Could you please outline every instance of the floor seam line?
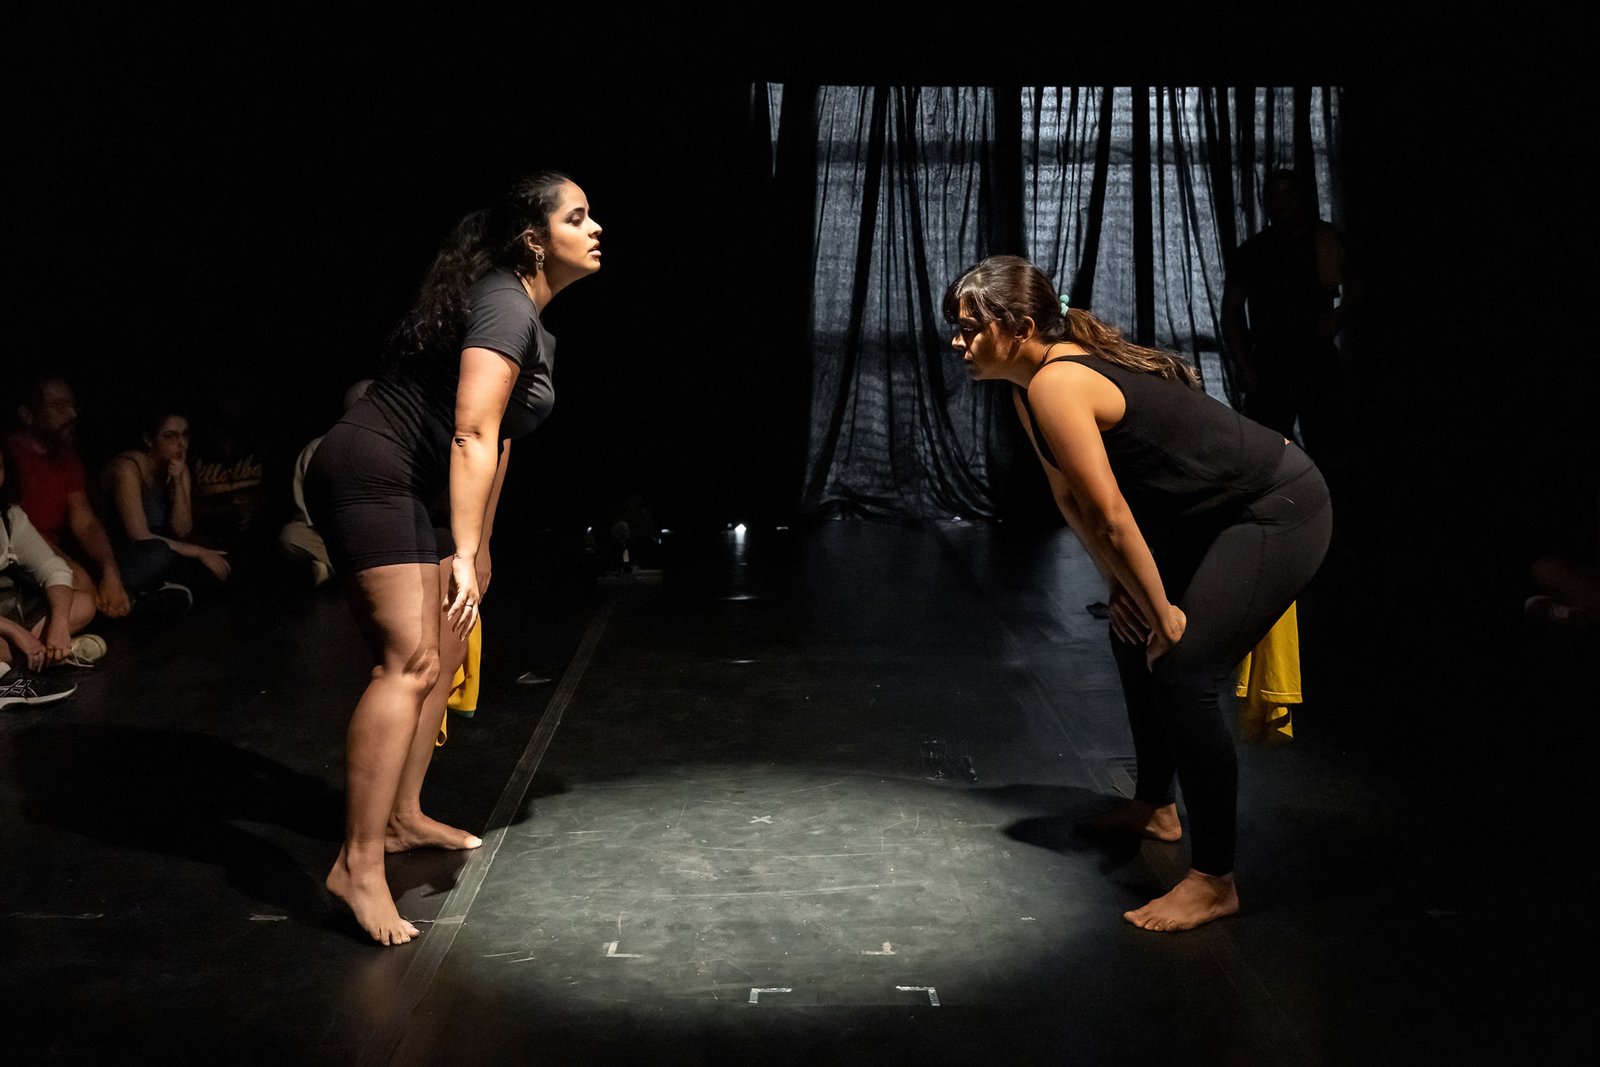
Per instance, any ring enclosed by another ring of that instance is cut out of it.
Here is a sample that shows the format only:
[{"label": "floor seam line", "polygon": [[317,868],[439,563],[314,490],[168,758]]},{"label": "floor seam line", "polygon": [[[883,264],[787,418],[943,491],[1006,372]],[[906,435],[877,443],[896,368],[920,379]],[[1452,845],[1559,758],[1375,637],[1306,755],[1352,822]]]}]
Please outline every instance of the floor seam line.
[{"label": "floor seam line", "polygon": [[512,773],[488,821],[483,845],[474,851],[405,972],[391,1011],[366,1042],[357,1061],[361,1064],[389,1064],[405,1034],[408,1019],[428,993],[436,975],[474,903],[499,850],[515,812],[522,803],[545,752],[604,635],[618,596],[613,592],[590,621],[572,659]]}]

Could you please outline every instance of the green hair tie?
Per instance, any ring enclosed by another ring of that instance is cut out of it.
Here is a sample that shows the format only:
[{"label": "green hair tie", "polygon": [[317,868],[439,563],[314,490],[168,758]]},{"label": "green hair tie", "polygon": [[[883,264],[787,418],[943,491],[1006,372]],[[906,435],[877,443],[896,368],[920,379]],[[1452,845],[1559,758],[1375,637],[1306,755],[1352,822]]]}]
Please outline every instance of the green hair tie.
[{"label": "green hair tie", "polygon": [[1059,298],[1061,312],[1064,318],[1067,316],[1070,307],[1068,295],[1061,295]]}]

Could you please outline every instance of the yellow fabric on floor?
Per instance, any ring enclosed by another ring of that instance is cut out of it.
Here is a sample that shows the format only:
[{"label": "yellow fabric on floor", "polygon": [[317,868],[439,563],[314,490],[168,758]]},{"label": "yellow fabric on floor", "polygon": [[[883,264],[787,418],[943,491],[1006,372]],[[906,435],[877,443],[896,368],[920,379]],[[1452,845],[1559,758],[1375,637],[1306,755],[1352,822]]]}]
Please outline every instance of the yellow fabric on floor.
[{"label": "yellow fabric on floor", "polygon": [[452,711],[470,717],[475,712],[479,695],[482,636],[482,617],[480,613],[469,634],[465,659],[455,672],[445,713],[442,719],[435,744],[437,748],[447,741],[449,716]]},{"label": "yellow fabric on floor", "polygon": [[1264,743],[1283,743],[1293,738],[1292,706],[1303,702],[1296,605],[1292,604],[1268,633],[1240,664],[1236,687],[1240,736],[1245,740]]}]

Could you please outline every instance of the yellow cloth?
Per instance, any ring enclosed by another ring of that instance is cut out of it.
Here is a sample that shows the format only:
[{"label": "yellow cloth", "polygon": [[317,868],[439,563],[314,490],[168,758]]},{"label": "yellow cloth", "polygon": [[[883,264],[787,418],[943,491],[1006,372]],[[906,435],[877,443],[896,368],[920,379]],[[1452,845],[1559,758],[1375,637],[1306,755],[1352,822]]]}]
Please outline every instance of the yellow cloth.
[{"label": "yellow cloth", "polygon": [[475,621],[467,641],[466,655],[463,662],[457,669],[453,677],[452,688],[435,744],[437,748],[447,742],[449,714],[453,711],[470,717],[475,712],[479,695],[482,636],[482,617],[480,613]]},{"label": "yellow cloth", "polygon": [[1293,603],[1257,646],[1241,661],[1236,686],[1240,735],[1244,740],[1267,743],[1283,743],[1293,738],[1291,706],[1303,702],[1296,607]]}]

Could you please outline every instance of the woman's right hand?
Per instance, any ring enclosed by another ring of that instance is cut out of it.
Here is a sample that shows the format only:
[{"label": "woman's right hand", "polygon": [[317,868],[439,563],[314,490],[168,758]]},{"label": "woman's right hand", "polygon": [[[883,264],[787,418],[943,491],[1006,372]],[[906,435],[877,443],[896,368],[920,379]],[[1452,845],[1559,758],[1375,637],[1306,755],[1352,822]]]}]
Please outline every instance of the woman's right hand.
[{"label": "woman's right hand", "polygon": [[459,640],[465,641],[477,621],[481,596],[478,584],[475,556],[462,556],[458,554],[451,557],[449,587],[445,603],[447,625]]},{"label": "woman's right hand", "polygon": [[1136,601],[1120,583],[1114,583],[1110,591],[1108,607],[1110,623],[1113,633],[1125,643],[1137,645],[1144,644],[1150,633],[1150,627]]},{"label": "woman's right hand", "polygon": [[1168,605],[1166,617],[1161,625],[1151,630],[1146,645],[1146,653],[1147,665],[1153,670],[1154,664],[1180,641],[1186,631],[1187,621],[1186,615],[1177,605]]}]

